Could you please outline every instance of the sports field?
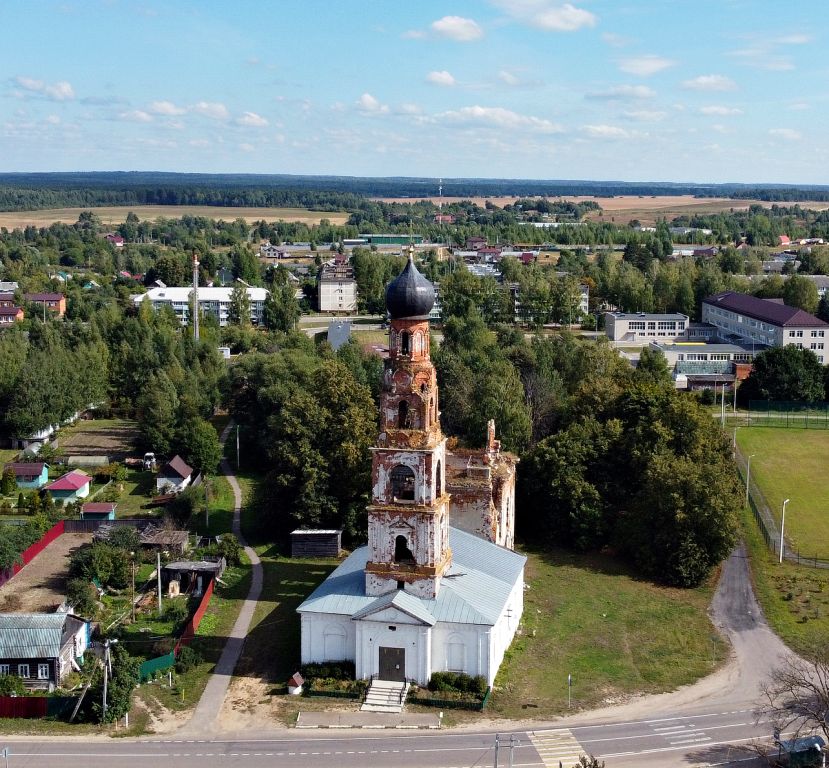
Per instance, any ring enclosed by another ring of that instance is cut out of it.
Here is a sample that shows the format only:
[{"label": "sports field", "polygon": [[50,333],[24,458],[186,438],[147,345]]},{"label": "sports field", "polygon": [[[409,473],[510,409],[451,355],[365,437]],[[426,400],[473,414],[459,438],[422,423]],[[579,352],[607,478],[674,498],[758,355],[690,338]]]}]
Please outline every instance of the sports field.
[{"label": "sports field", "polygon": [[56,222],[65,223],[75,223],[83,210],[91,210],[106,226],[114,226],[124,222],[129,212],[133,212],[142,220],[154,220],[158,218],[180,218],[185,215],[198,216],[220,220],[233,221],[240,217],[248,223],[262,220],[273,221],[302,222],[310,225],[317,224],[324,218],[333,224],[345,224],[349,214],[341,212],[322,212],[291,208],[224,207],[214,206],[139,206],[47,209],[32,211],[0,212],[0,226],[8,229],[21,228],[31,225],[42,228]]},{"label": "sports field", "polygon": [[826,470],[829,465],[829,430],[767,427],[740,427],[737,436],[739,447],[745,456],[753,455],[751,462],[751,475],[762,491],[779,524],[783,501],[788,498],[785,526],[785,538],[790,549],[800,552],[802,556],[829,559],[829,475]]}]

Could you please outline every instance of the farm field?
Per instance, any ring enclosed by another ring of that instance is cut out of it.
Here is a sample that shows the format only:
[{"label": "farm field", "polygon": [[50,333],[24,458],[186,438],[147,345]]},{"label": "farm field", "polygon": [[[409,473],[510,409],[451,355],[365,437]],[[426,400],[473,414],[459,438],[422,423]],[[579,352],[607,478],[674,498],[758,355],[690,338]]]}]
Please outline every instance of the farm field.
[{"label": "farm field", "polygon": [[826,467],[829,460],[829,431],[822,429],[807,429],[764,427],[741,427],[737,434],[738,445],[745,456],[754,455],[751,464],[751,475],[762,491],[774,515],[779,523],[783,500],[789,498],[786,517],[785,536],[788,546],[806,557],[829,558],[829,521],[826,514],[826,499],[829,492],[829,478],[826,474]]},{"label": "farm field", "polygon": [[[579,196],[551,196],[550,199],[574,202],[594,201],[601,206],[603,212],[591,212],[585,217],[589,220],[606,220],[610,218],[620,224],[626,224],[629,220],[637,219],[643,224],[652,224],[659,218],[669,219],[683,215],[707,214],[733,210],[738,211],[748,209],[750,205],[759,205],[769,208],[776,203],[770,201],[748,200],[725,198],[698,198],[691,195],[646,196],[626,195],[611,197]],[[442,197],[443,204],[469,200],[481,206],[488,201],[499,207],[516,202],[517,197]],[[401,202],[417,199],[428,200],[436,204],[441,200],[438,196],[421,198],[375,198],[387,202]],[[806,202],[800,202],[801,207],[816,210],[826,210],[829,206],[827,202]]]},{"label": "farm field", "polygon": [[261,220],[272,221],[279,220],[317,224],[323,219],[327,219],[333,224],[345,224],[349,214],[341,212],[322,212],[303,209],[285,208],[224,207],[214,206],[144,206],[139,205],[86,208],[65,208],[28,211],[0,212],[0,226],[8,229],[21,228],[31,225],[38,227],[44,227],[56,222],[74,224],[83,210],[90,210],[98,216],[105,225],[114,226],[124,222],[129,212],[133,212],[142,220],[153,220],[159,218],[179,218],[186,215],[233,221],[240,217],[248,223]]},{"label": "farm field", "polygon": [[77,549],[92,540],[91,534],[67,534],[60,536],[48,546],[16,575],[0,587],[0,612],[52,612],[65,599],[65,583],[68,573],[70,555]]},{"label": "farm field", "polygon": [[125,419],[97,419],[93,420],[80,420],[73,425],[62,430],[58,439],[58,449],[66,456],[87,456],[108,455],[113,460],[121,460],[134,451],[134,447],[137,434],[137,422]]}]

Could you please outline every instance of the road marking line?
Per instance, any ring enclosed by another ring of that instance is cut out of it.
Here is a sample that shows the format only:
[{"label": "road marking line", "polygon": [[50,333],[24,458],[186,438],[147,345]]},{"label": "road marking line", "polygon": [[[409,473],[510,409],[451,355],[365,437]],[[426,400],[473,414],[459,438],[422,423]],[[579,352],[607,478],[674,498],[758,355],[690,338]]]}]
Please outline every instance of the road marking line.
[{"label": "road marking line", "polygon": [[556,729],[547,731],[535,731],[528,734],[532,743],[542,760],[544,765],[550,768],[558,768],[559,763],[564,760],[575,762],[584,751],[581,745],[569,729]]}]

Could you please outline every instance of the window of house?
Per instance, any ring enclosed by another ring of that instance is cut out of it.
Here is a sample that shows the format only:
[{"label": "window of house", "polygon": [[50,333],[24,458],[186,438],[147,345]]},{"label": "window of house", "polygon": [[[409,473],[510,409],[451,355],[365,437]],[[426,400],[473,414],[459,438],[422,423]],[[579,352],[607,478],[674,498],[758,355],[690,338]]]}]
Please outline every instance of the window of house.
[{"label": "window of house", "polygon": [[397,465],[392,469],[390,478],[392,497],[401,500],[414,500],[414,483],[415,477],[412,469],[404,465]]},{"label": "window of house", "polygon": [[49,665],[46,663],[38,664],[38,679],[43,680],[49,680]]},{"label": "window of house", "polygon": [[8,664],[0,664],[0,675],[9,675],[10,673],[10,665]]},{"label": "window of house", "polygon": [[18,664],[18,676],[22,678],[28,678],[30,673],[29,670],[29,664]]}]

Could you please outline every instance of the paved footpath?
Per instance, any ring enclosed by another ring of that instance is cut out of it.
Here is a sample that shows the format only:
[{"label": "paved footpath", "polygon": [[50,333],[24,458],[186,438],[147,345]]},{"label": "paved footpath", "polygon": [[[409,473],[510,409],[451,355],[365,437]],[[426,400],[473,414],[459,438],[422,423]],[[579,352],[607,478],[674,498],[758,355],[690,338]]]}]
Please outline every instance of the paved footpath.
[{"label": "paved footpath", "polygon": [[[263,572],[260,560],[255,551],[247,545],[241,531],[241,509],[242,499],[241,490],[231,467],[227,460],[223,459],[221,466],[224,475],[230,484],[234,495],[233,533],[238,537],[252,565],[252,584],[221,655],[190,721],[182,730],[191,733],[204,732],[213,733],[215,729],[214,724],[221,710],[236,665],[240,656],[262,588]],[[224,445],[234,425],[231,420],[220,435],[220,442]]]}]

